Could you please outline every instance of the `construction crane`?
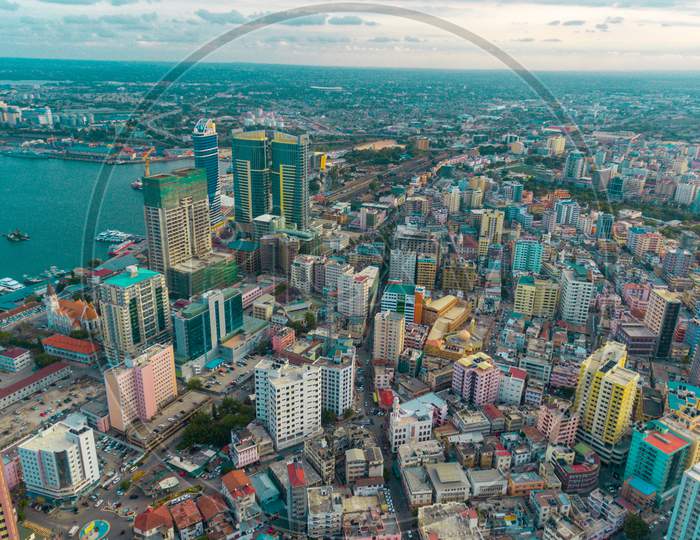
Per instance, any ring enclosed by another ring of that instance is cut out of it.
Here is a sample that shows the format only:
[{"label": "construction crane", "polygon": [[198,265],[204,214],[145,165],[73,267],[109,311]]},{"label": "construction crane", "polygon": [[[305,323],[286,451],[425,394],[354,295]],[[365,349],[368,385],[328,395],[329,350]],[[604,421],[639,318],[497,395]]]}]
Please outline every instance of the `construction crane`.
[{"label": "construction crane", "polygon": [[144,155],[145,168],[144,171],[144,177],[146,177],[150,176],[150,157],[152,153],[156,151],[155,147],[151,147]]}]

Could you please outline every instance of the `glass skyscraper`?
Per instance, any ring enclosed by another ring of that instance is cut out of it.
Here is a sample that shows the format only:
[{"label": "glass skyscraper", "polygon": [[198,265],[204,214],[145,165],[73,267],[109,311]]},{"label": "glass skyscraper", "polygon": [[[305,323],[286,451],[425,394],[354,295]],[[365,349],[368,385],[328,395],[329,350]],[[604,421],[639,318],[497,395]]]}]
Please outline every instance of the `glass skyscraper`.
[{"label": "glass skyscraper", "polygon": [[223,217],[221,207],[221,187],[219,177],[218,138],[215,123],[210,119],[200,119],[195,126],[192,137],[193,141],[195,168],[200,168],[206,170],[207,182],[207,190],[209,202],[210,220],[211,225],[215,226],[223,221]]},{"label": "glass skyscraper", "polygon": [[235,220],[241,223],[251,223],[257,216],[270,213],[270,147],[268,138],[265,131],[238,132],[233,134],[232,149],[232,161]]},{"label": "glass skyscraper", "polygon": [[308,135],[297,136],[275,132],[271,141],[272,155],[271,180],[272,184],[272,214],[284,216],[287,224],[295,224],[299,230],[307,230],[309,225],[309,177],[308,162],[309,140]]}]

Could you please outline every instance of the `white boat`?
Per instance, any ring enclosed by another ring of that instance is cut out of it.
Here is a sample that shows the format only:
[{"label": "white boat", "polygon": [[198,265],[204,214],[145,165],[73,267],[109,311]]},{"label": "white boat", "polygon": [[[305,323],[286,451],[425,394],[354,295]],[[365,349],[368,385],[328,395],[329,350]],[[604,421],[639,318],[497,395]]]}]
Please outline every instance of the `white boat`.
[{"label": "white boat", "polygon": [[8,277],[0,279],[0,288],[10,291],[15,291],[24,288],[25,286],[12,278]]}]

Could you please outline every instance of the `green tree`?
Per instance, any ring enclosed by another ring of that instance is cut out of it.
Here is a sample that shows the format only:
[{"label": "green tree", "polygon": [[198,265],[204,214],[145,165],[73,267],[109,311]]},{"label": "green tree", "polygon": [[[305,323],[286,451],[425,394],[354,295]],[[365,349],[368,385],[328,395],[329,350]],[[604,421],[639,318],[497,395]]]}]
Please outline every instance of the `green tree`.
[{"label": "green tree", "polygon": [[336,422],[337,418],[336,414],[332,411],[325,409],[322,412],[322,423],[325,425],[331,424]]},{"label": "green tree", "polygon": [[118,488],[125,492],[126,491],[130,488],[131,484],[131,482],[129,479],[125,479],[121,481]]},{"label": "green tree", "polygon": [[637,515],[629,513],[625,519],[623,529],[626,538],[630,540],[643,540],[649,537],[650,533],[648,525],[642,518]]},{"label": "green tree", "polygon": [[89,337],[89,333],[83,329],[78,329],[70,332],[70,337],[77,339],[86,339]]},{"label": "green tree", "polygon": [[307,332],[316,328],[316,318],[314,314],[310,311],[305,312],[304,322]]},{"label": "green tree", "polygon": [[54,363],[58,361],[59,359],[46,353],[39,353],[34,356],[34,360],[37,367],[42,368]]},{"label": "green tree", "polygon": [[190,390],[200,390],[203,388],[203,384],[201,379],[197,377],[191,377],[187,382],[187,389]]}]

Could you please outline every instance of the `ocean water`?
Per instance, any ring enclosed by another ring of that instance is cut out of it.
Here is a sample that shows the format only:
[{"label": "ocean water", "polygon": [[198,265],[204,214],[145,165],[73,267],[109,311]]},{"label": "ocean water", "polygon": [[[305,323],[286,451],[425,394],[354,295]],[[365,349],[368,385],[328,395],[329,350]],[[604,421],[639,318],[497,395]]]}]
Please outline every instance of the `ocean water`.
[{"label": "ocean water", "polygon": [[[97,163],[51,159],[28,159],[0,156],[0,233],[4,234],[18,228],[32,237],[29,241],[14,243],[0,236],[0,277],[11,277],[20,280],[24,274],[38,274],[53,265],[66,270],[82,265],[82,242],[90,197],[102,164]],[[99,214],[96,233],[109,229],[117,229],[129,233],[144,234],[142,193],[131,188],[130,183],[143,174],[143,164],[111,165],[111,176]],[[192,161],[182,160],[167,162],[152,162],[151,172],[161,172],[192,165]],[[95,256],[105,259],[108,244],[95,242]]]}]

